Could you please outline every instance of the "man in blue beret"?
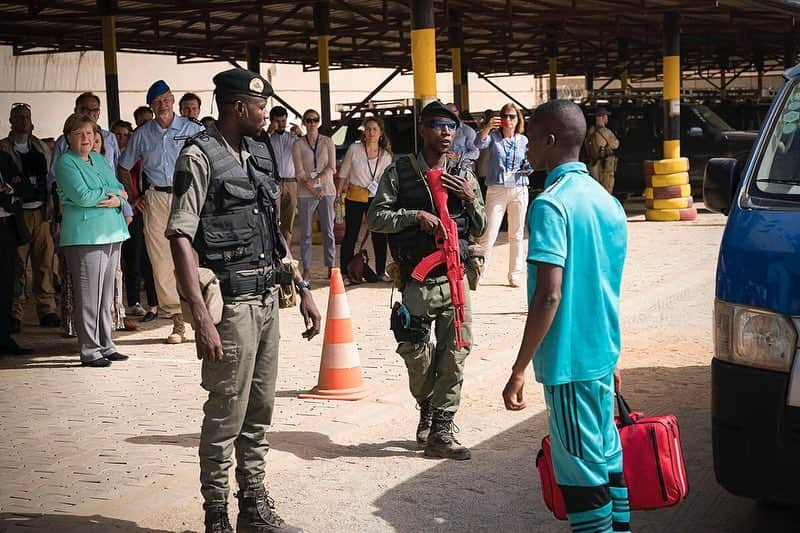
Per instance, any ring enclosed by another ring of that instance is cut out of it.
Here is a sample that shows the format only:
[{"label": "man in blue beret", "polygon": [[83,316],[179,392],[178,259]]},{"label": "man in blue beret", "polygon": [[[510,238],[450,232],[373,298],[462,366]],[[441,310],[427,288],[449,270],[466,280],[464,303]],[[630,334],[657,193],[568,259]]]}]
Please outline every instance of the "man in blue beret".
[{"label": "man in blue beret", "polygon": [[[219,119],[204,132],[190,139],[178,158],[174,179],[174,198],[165,235],[170,239],[179,285],[192,313],[198,358],[202,359],[202,387],[208,391],[199,445],[201,490],[204,500],[206,533],[232,533],[228,517],[229,472],[235,448],[238,508],[237,531],[250,533],[299,532],[280,518],[265,485],[266,432],[272,420],[278,364],[279,332],[279,286],[294,283],[301,298],[300,308],[307,330],[301,335],[309,340],[319,333],[320,317],[307,284],[297,270],[283,271],[282,260],[292,261],[289,248],[281,234],[278,219],[279,185],[269,148],[259,136],[266,120],[266,100],[273,92],[268,82],[256,73],[234,68],[214,76]],[[200,287],[198,266],[214,272],[224,305],[220,318],[211,316]]]},{"label": "man in blue beret", "polygon": [[[167,344],[179,344],[185,341],[185,326],[176,285],[173,263],[168,240],[164,236],[173,194],[173,176],[178,155],[187,140],[203,129],[202,125],[190,119],[176,115],[174,111],[175,99],[166,82],[159,80],[152,84],[147,93],[147,103],[153,111],[154,118],[136,129],[119,162],[118,174],[128,190],[129,202],[143,213],[144,234],[147,251],[152,264],[160,314],[173,320],[173,330],[166,340]],[[142,170],[151,185],[141,196],[133,197],[134,191],[129,186],[131,177],[130,172],[138,160],[142,160]]]}]

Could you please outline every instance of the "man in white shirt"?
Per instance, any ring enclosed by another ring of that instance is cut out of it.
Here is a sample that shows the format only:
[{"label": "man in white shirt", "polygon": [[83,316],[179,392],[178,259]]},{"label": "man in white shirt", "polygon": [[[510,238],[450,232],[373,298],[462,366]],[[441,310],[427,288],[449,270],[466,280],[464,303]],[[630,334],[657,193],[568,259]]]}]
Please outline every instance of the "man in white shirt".
[{"label": "man in white shirt", "polygon": [[269,136],[274,152],[279,176],[281,180],[280,223],[281,231],[288,245],[291,245],[292,232],[297,206],[297,180],[292,155],[292,146],[299,137],[286,130],[288,114],[287,110],[281,106],[275,106],[270,111],[270,124],[268,130]]},{"label": "man in white shirt", "polygon": [[27,280],[26,269],[29,257],[31,262],[32,278],[32,292],[35,298],[37,315],[41,326],[50,327],[58,327],[60,323],[55,300],[55,290],[53,284],[53,269],[54,247],[47,211],[48,192],[47,177],[50,160],[50,150],[42,141],[32,135],[33,128],[30,105],[23,103],[12,104],[9,119],[11,126],[9,136],[5,139],[0,140],[0,149],[8,154],[22,173],[22,177],[30,181],[31,189],[22,199],[23,219],[30,238],[28,243],[20,245],[16,248],[17,278],[22,289],[21,293],[14,300],[11,316],[11,333],[19,333],[24,314]]}]

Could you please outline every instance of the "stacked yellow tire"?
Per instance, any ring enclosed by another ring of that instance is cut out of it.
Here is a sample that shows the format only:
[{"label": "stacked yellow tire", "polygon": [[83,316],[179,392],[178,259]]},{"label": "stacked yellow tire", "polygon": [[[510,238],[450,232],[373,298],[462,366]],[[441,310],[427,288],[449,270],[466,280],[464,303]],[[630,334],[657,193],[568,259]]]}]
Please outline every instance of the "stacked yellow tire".
[{"label": "stacked yellow tire", "polygon": [[646,221],[688,221],[695,220],[698,212],[693,204],[689,182],[689,162],[687,158],[678,158],[644,162],[645,185]]}]

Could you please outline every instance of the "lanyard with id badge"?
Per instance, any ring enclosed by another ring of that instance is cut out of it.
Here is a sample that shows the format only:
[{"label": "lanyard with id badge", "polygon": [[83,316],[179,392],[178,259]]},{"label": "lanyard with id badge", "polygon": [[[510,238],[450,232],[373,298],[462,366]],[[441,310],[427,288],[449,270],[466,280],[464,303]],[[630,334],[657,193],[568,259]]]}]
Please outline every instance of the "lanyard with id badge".
[{"label": "lanyard with id badge", "polygon": [[313,169],[310,174],[310,179],[314,181],[313,189],[321,189],[322,185],[317,168],[317,151],[320,135],[318,134],[315,141],[314,145],[312,147],[307,134],[305,137],[306,142],[311,150],[313,155]]},{"label": "lanyard with id badge", "polygon": [[512,188],[516,187],[516,172],[514,168],[516,161],[516,135],[512,138],[510,144],[506,138],[502,140],[505,156],[503,174],[503,185],[507,188]]}]

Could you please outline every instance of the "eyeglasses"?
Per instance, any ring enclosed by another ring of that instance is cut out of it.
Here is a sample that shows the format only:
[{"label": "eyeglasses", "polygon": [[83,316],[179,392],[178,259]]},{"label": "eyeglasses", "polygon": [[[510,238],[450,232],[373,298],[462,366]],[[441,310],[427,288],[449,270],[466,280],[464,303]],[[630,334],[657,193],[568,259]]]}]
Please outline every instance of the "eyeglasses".
[{"label": "eyeglasses", "polygon": [[433,119],[428,122],[428,126],[435,130],[443,131],[446,128],[451,131],[455,130],[457,125],[455,121],[444,120],[440,119]]},{"label": "eyeglasses", "polygon": [[505,119],[512,120],[518,118],[516,114],[501,114],[500,117]]},{"label": "eyeglasses", "polygon": [[304,119],[304,123],[308,124],[321,122],[319,117],[309,117]]},{"label": "eyeglasses", "polygon": [[18,102],[16,103],[12,103],[11,108],[12,112],[13,110],[21,107],[30,110],[31,106],[27,103],[22,102]]}]

